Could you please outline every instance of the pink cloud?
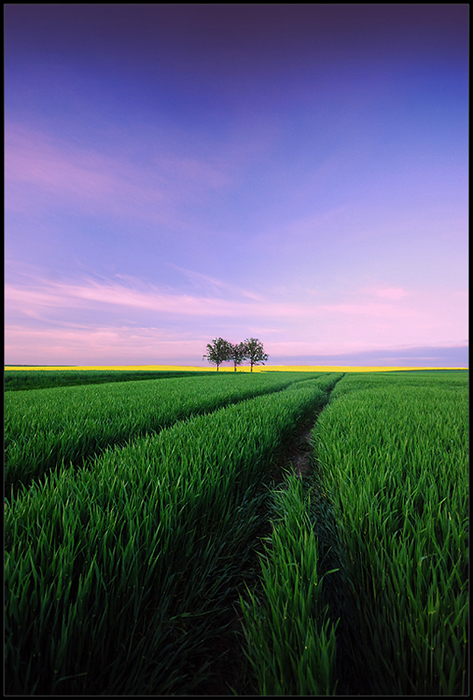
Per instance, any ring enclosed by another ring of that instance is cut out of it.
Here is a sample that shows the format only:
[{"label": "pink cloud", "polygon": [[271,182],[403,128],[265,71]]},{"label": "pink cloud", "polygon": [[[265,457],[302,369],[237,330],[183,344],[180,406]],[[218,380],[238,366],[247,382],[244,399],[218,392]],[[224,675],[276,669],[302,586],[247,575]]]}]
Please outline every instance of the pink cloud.
[{"label": "pink cloud", "polygon": [[[31,328],[7,324],[5,328],[5,364],[14,364],[139,365],[167,363],[208,366],[202,359],[206,344],[213,337],[211,333],[196,333],[194,338],[190,339],[183,334],[166,332],[156,328],[116,326],[105,327]],[[368,341],[335,334],[330,340],[321,341],[293,340],[267,340],[257,332],[257,337],[262,337],[266,351],[270,358],[270,363],[277,364],[277,358],[288,356],[332,355],[370,350],[390,350],[421,345],[418,341],[412,345],[395,343],[391,337],[380,342]],[[436,347],[451,347],[455,343],[437,343]],[[239,338],[230,338],[234,341]]]},{"label": "pink cloud", "polygon": [[174,155],[151,158],[147,164],[136,165],[125,152],[113,157],[93,149],[63,142],[52,136],[18,125],[7,125],[5,139],[6,207],[15,210],[23,210],[28,207],[46,206],[51,196],[55,206],[62,201],[83,211],[102,212],[116,216],[131,216],[156,222],[177,224],[187,228],[190,224],[185,221],[182,212],[182,202],[205,195],[208,191],[227,186],[230,180],[225,167],[201,160],[180,157]]},{"label": "pink cloud", "polygon": [[36,309],[85,308],[108,305],[141,309],[178,316],[225,317],[242,317],[255,316],[262,317],[281,316],[290,317],[307,313],[305,307],[294,304],[267,303],[229,300],[194,296],[183,294],[164,293],[152,286],[145,290],[134,289],[112,282],[102,283],[90,280],[78,284],[57,282],[38,279],[34,286],[20,286],[6,283],[5,288],[5,300],[9,308],[32,312]]},{"label": "pink cloud", "polygon": [[411,308],[401,308],[388,304],[364,303],[366,304],[343,304],[323,305],[317,306],[318,310],[336,314],[363,316],[372,316],[386,318],[405,318],[417,316],[416,310]]},{"label": "pink cloud", "polygon": [[[318,319],[330,317],[336,322],[340,316],[376,317],[393,320],[415,318],[419,313],[416,308],[383,303],[345,303],[320,305],[305,300],[300,303],[280,302],[271,298],[267,299],[248,290],[239,288],[203,274],[178,268],[192,279],[202,282],[214,293],[203,296],[196,294],[182,294],[170,291],[163,291],[152,285],[146,286],[130,277],[119,277],[127,281],[128,285],[107,279],[101,281],[86,279],[79,282],[60,282],[46,279],[42,276],[34,274],[21,283],[5,285],[5,299],[10,308],[15,308],[31,314],[41,309],[82,308],[103,308],[110,306],[158,312],[175,316],[241,318],[272,318],[294,323],[299,319],[304,323]],[[222,298],[221,293],[227,293],[227,298]],[[215,290],[219,291],[219,296],[215,296]]]},{"label": "pink cloud", "polygon": [[194,357],[196,365],[200,361],[205,350],[205,342],[201,339],[189,340],[178,335],[173,337],[157,329],[120,327],[34,329],[17,326],[5,326],[5,364],[116,364],[158,364],[162,360],[173,359],[177,362]]},{"label": "pink cloud", "polygon": [[365,294],[374,295],[383,299],[386,299],[394,301],[398,301],[406,297],[410,296],[410,292],[401,287],[387,287],[373,286],[363,288],[360,292]]},{"label": "pink cloud", "polygon": [[[448,294],[443,290],[420,291],[397,303],[367,301],[358,303],[346,302],[322,305],[311,302],[307,296],[302,303],[283,303],[273,298],[251,297],[250,290],[241,290],[199,273],[194,275],[218,291],[218,295],[183,294],[169,289],[163,290],[130,278],[63,281],[52,280],[30,267],[19,267],[5,286],[6,339],[8,348],[8,362],[20,363],[24,353],[47,352],[50,342],[51,362],[60,362],[60,358],[53,359],[62,347],[66,357],[81,357],[71,363],[90,362],[87,358],[91,353],[106,362],[125,362],[136,363],[165,360],[172,356],[201,356],[209,339],[222,335],[233,342],[252,336],[262,338],[269,354],[275,356],[328,354],[392,348],[400,346],[437,346],[449,343],[461,345],[467,336],[466,313],[467,299],[454,291]],[[183,329],[179,334],[163,331],[169,326]],[[126,353],[128,360],[119,353]]]},{"label": "pink cloud", "polygon": [[[7,308],[33,312],[37,310],[51,308],[105,308],[109,306],[140,309],[183,317],[189,317],[273,318],[288,322],[300,320],[304,323],[327,317],[337,323],[340,317],[353,317],[378,318],[387,322],[413,318],[419,327],[426,321],[425,303],[433,298],[420,299],[417,306],[401,306],[385,303],[343,303],[322,305],[311,303],[283,303],[270,299],[266,300],[262,297],[201,275],[224,291],[240,292],[243,300],[185,294],[163,291],[152,285],[146,286],[129,278],[129,286],[110,280],[99,281],[87,279],[76,282],[60,282],[38,277],[14,284],[8,282],[5,286],[5,299]],[[448,304],[448,300],[443,299],[443,305]]]},{"label": "pink cloud", "polygon": [[204,287],[214,294],[216,290],[226,292],[231,294],[248,298],[261,302],[265,302],[264,298],[260,295],[253,292],[253,291],[236,286],[210,276],[197,272],[183,268],[169,262],[170,266],[182,273],[199,287]]}]

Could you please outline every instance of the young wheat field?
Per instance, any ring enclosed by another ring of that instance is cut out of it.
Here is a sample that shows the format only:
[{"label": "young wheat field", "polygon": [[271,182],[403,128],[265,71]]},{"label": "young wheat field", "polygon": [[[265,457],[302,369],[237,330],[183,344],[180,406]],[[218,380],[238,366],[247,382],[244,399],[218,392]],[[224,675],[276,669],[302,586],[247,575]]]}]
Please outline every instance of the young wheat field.
[{"label": "young wheat field", "polygon": [[[327,695],[468,695],[468,372],[464,370],[348,372],[300,371],[212,372],[206,371],[63,369],[26,369],[5,370],[5,691],[7,695]],[[296,473],[291,456],[302,432],[310,430],[306,471]]]}]

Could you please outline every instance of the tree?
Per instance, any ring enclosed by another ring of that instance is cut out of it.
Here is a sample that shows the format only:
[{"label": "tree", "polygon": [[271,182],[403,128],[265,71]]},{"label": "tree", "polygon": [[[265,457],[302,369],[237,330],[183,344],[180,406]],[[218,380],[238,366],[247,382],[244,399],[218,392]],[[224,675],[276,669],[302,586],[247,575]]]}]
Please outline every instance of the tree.
[{"label": "tree", "polygon": [[231,345],[231,355],[230,359],[234,362],[234,370],[236,373],[237,365],[241,364],[243,360],[247,359],[248,355],[247,354],[247,349],[245,343],[240,343]]},{"label": "tree", "polygon": [[252,373],[253,365],[259,364],[263,364],[268,360],[268,355],[264,353],[263,345],[259,340],[254,338],[244,340],[244,344],[247,351],[246,357],[250,360],[251,370]]},{"label": "tree", "polygon": [[210,363],[216,364],[218,370],[221,363],[230,359],[231,357],[232,345],[227,341],[221,338],[216,338],[209,344],[207,344],[207,354],[203,355],[203,359],[207,358]]}]

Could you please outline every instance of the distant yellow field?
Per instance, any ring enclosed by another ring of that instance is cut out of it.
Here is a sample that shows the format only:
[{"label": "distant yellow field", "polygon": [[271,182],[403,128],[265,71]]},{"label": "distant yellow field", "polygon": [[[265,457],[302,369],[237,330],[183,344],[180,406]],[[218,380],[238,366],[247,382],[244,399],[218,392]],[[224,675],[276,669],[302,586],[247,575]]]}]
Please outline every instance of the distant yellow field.
[{"label": "distant yellow field", "polygon": [[[325,372],[375,372],[425,370],[467,370],[467,367],[403,367],[391,366],[387,367],[377,366],[364,367],[342,366],[309,366],[305,365],[291,366],[282,365],[280,366],[253,366],[253,372],[280,371]],[[182,366],[166,365],[145,365],[135,366],[126,365],[122,366],[36,366],[32,367],[26,366],[5,366],[4,370],[32,371],[59,370],[100,370],[102,371],[109,370],[176,371],[216,371],[215,367]],[[220,366],[219,372],[234,372],[234,368],[230,366]],[[250,366],[244,366],[237,369],[238,372],[250,372]]]}]

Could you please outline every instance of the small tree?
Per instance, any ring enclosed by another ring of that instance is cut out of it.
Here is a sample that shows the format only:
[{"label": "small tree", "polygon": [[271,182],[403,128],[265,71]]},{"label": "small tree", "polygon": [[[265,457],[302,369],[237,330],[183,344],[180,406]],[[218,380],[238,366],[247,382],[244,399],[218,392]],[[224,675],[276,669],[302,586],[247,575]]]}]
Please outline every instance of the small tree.
[{"label": "small tree", "polygon": [[216,364],[218,370],[221,363],[230,359],[231,357],[232,345],[227,341],[221,338],[216,338],[209,344],[207,344],[207,354],[203,355],[203,359],[207,358],[210,363]]},{"label": "small tree", "polygon": [[231,346],[231,359],[234,364],[234,369],[235,373],[238,367],[236,366],[241,364],[243,360],[247,359],[247,349],[245,343],[239,343]]},{"label": "small tree", "polygon": [[247,352],[246,358],[250,360],[251,370],[252,373],[253,365],[260,364],[264,364],[268,359],[268,355],[264,353],[263,345],[259,340],[254,338],[251,338],[244,341]]}]

